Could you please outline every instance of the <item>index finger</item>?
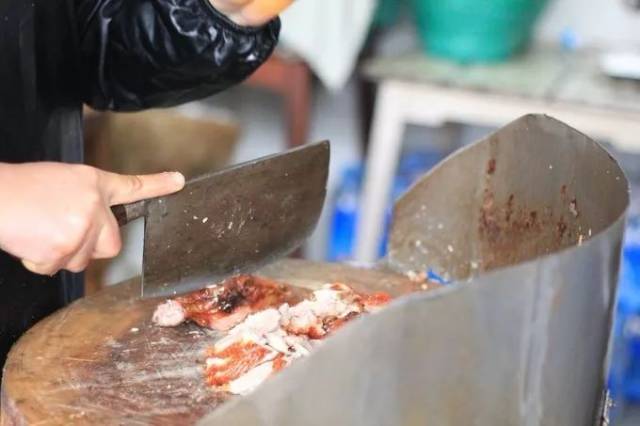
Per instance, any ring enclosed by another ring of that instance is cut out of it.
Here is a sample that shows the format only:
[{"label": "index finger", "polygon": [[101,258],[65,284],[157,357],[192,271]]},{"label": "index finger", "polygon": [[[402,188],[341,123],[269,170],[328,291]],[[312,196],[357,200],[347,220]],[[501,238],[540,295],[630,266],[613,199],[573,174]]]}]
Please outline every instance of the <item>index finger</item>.
[{"label": "index finger", "polygon": [[177,172],[169,172],[145,175],[122,175],[109,172],[101,171],[99,182],[100,188],[108,201],[109,205],[125,204],[170,194],[179,191],[184,187],[185,179],[181,173]]}]

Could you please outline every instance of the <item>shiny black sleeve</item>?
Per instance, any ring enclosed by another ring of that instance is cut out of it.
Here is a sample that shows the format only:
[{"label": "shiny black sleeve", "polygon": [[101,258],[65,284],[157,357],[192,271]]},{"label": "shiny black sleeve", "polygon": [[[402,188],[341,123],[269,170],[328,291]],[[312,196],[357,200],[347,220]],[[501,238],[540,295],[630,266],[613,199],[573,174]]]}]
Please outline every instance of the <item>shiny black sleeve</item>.
[{"label": "shiny black sleeve", "polygon": [[212,7],[208,0],[76,0],[75,14],[78,23],[79,73],[83,101],[94,108],[128,111],[154,107],[167,107],[209,96],[242,81],[270,56],[277,42],[281,23],[277,18],[262,27],[250,28],[238,26]]}]

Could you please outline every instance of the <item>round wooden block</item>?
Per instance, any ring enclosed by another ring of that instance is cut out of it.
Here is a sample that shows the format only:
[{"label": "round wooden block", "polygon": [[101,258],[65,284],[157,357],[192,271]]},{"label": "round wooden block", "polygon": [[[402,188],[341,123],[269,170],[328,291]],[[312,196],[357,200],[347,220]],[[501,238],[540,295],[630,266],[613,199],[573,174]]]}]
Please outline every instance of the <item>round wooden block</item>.
[{"label": "round wooden block", "polygon": [[[42,321],[26,333],[13,348],[4,369],[0,425],[133,424],[193,424],[230,396],[209,389],[205,384],[203,364],[205,351],[220,335],[192,324],[184,324],[175,328],[161,328],[151,324],[151,316],[159,300],[139,300],[140,280],[134,280],[105,290],[76,302]],[[365,270],[339,265],[319,264],[302,261],[287,260],[265,269],[260,274],[295,285],[312,288],[327,282],[343,281],[360,290],[383,290],[397,294],[410,289],[413,284],[404,276],[382,271]]]},{"label": "round wooden block", "polygon": [[133,300],[133,294],[139,294],[139,282],[132,282],[105,290],[94,297],[81,300],[43,320],[24,335],[12,350],[5,366],[2,387],[2,425],[45,424],[170,424],[195,422],[224,399],[224,395],[218,394],[207,388],[203,379],[202,360],[205,348],[214,341],[208,332],[190,324],[176,328],[166,329],[153,326],[149,320],[158,301]]}]

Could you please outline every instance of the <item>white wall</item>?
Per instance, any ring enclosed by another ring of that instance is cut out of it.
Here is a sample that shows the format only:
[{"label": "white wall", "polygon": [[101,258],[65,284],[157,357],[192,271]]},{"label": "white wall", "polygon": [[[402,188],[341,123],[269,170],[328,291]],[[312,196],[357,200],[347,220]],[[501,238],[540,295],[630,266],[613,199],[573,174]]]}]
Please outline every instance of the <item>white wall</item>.
[{"label": "white wall", "polygon": [[577,34],[581,43],[585,45],[609,46],[618,44],[627,45],[640,45],[640,12],[634,10],[625,4],[625,0],[551,0],[538,28],[537,38],[541,40],[555,42],[559,39],[561,32],[568,27]]}]

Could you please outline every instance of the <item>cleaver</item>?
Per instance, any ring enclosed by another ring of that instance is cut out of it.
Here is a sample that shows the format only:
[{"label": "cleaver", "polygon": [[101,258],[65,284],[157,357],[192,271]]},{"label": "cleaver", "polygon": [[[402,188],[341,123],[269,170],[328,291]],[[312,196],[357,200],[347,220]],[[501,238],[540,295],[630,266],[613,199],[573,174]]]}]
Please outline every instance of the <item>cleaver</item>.
[{"label": "cleaver", "polygon": [[330,152],[329,142],[325,141],[254,160],[190,180],[180,192],[167,196],[111,207],[120,227],[140,217],[145,217],[142,286],[142,298],[173,296],[199,289],[235,274],[252,272],[299,247],[311,233],[317,224],[325,200]]}]

